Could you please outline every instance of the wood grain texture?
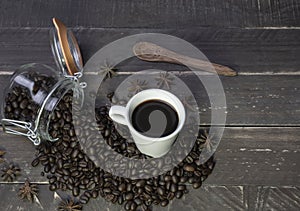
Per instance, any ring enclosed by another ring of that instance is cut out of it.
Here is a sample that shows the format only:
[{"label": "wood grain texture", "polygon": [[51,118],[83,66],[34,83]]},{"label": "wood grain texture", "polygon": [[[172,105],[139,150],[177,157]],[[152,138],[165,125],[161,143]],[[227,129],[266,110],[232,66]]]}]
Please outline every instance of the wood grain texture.
[{"label": "wood grain texture", "polygon": [[249,210],[256,210],[260,211],[265,210],[299,210],[300,206],[300,190],[298,186],[287,186],[283,187],[265,186],[245,186],[244,189],[245,196],[248,200],[247,204],[249,205]]},{"label": "wood grain texture", "polygon": [[170,210],[178,211],[183,210],[197,211],[202,210],[243,210],[247,210],[248,205],[244,202],[247,202],[244,197],[244,190],[243,186],[209,186],[205,185],[199,190],[191,190],[189,194],[185,196],[183,200],[176,200],[172,202],[170,206]]},{"label": "wood grain texture", "polygon": [[[273,185],[296,185],[300,185],[300,162],[300,133],[298,128],[226,128],[222,139],[216,153],[216,166],[213,172],[205,182],[205,184],[214,185],[264,185],[268,186]],[[9,135],[0,132],[0,147],[7,149],[6,159],[18,163],[22,170],[22,175],[18,178],[17,182],[21,182],[28,178],[35,182],[43,183],[48,182],[46,178],[40,175],[42,168],[40,167],[32,168],[30,164],[34,157],[34,147],[26,138]]]},{"label": "wood grain texture", "polygon": [[[300,49],[300,30],[245,29],[239,29],[231,28],[227,29],[217,28],[191,28],[189,29],[75,29],[74,32],[80,44],[84,61],[85,62],[102,47],[111,42],[126,36],[141,33],[163,33],[179,37],[189,42],[201,50],[208,58],[212,62],[231,67],[240,74],[287,74],[300,75],[300,63],[299,59]],[[54,65],[54,61],[51,52],[49,41],[49,29],[23,28],[10,29],[0,28],[0,69],[11,71],[22,64],[35,62]],[[124,71],[136,71],[142,68],[147,69],[153,67],[153,63],[140,61],[137,57],[124,62],[123,67]],[[178,65],[170,65],[162,63],[158,67],[168,70],[183,69]],[[182,54],[189,55],[189,52],[183,49]]]},{"label": "wood grain texture", "polygon": [[254,184],[259,185],[298,185],[300,180],[300,173],[298,172],[300,159],[300,145],[299,138],[300,136],[299,129],[295,128],[226,128],[216,154],[217,163],[214,171],[211,177],[208,178],[206,182],[209,184],[221,184],[218,182],[222,181],[227,184],[244,185],[250,185]]},{"label": "wood grain texture", "polygon": [[[249,186],[213,186],[205,185],[201,188],[196,190],[191,189],[189,193],[179,200],[175,199],[169,204],[167,208],[163,208],[158,206],[153,206],[153,211],[158,211],[171,210],[175,211],[186,210],[194,211],[205,210],[247,210],[251,211],[274,210],[282,210],[297,211],[300,205],[300,191],[299,186],[294,187],[282,186],[275,187],[265,186],[253,186],[249,193]],[[57,206],[61,199],[67,196],[68,192],[52,192],[48,190],[48,185],[39,185],[39,195],[34,204],[17,198],[17,193],[22,184],[4,185],[0,183],[0,192],[1,202],[0,200],[1,211],[11,211],[22,210],[41,211],[39,210],[51,211],[56,210]],[[106,201],[103,198],[99,197],[96,199],[91,199],[87,205],[84,205],[84,211],[96,211],[100,209],[110,211],[124,211],[123,206],[115,205]],[[252,196],[255,197],[257,201],[249,201],[248,198]]]},{"label": "wood grain texture", "polygon": [[140,27],[173,28],[202,26],[239,27],[268,27],[273,26],[277,27],[296,26],[300,26],[299,18],[300,16],[300,6],[299,1],[291,0],[275,0],[271,1],[265,0],[246,0],[229,1],[215,0],[211,1],[203,0],[198,1],[196,0],[187,1],[177,0],[173,1],[169,0],[125,1],[127,0],[115,1],[104,0],[76,1],[66,0],[58,2],[54,0],[47,1],[31,0],[24,2],[20,2],[5,0],[1,0],[0,27],[47,27],[51,26],[50,19],[54,16],[64,21],[68,26],[75,27],[92,27],[96,28],[103,27],[118,27],[125,28]]},{"label": "wood grain texture", "polygon": [[[49,31],[52,17],[57,17],[73,30],[79,42],[85,62],[104,45],[122,37],[139,33],[163,33],[179,37],[189,42],[198,48],[213,62],[228,66],[239,72],[239,76],[234,78],[221,77],[227,99],[228,110],[227,127],[216,153],[217,165],[200,190],[193,190],[181,200],[175,200],[166,208],[154,207],[153,211],[175,210],[189,210],[193,211],[204,210],[279,210],[298,211],[300,207],[300,118],[300,59],[300,1],[296,0],[192,0],[188,1],[180,0],[112,1],[108,0],[56,1],[29,0],[22,1],[0,0],[0,91],[4,89],[13,71],[22,64],[34,62],[55,66],[49,43]],[[46,177],[41,175],[42,167],[30,167],[35,151],[34,146],[24,138],[5,134],[0,129],[0,148],[8,150],[4,157],[9,162],[16,162],[22,169],[22,175],[11,185],[0,180],[0,211],[26,210],[55,210],[60,199],[57,195],[49,191]],[[190,74],[180,74],[186,69],[181,66],[162,63],[155,64],[132,58],[117,65],[120,75],[102,86],[112,89],[123,79],[131,74],[142,69],[155,68],[172,71],[190,85],[200,105],[201,124],[205,127],[210,124],[210,105],[203,87],[196,85],[197,81]],[[17,191],[26,178],[38,184],[40,189],[39,203],[32,204],[16,199]],[[120,206],[113,205],[101,198],[89,202],[84,210],[94,211],[98,210],[117,211],[124,209]],[[190,52],[178,52],[187,56]],[[58,192],[62,197],[67,193]],[[0,95],[0,105],[3,100]]]},{"label": "wood grain texture", "polygon": [[[300,126],[300,120],[299,118],[300,112],[299,108],[300,104],[300,76],[239,76],[237,77],[221,77],[221,81],[223,86],[226,97],[227,109],[227,114],[226,125],[229,126],[284,126]],[[198,103],[201,120],[201,125],[211,125],[211,105],[206,91],[204,87],[194,75],[177,74],[176,76],[186,83],[193,92],[195,98]],[[101,88],[102,96],[106,96],[106,94],[115,90],[124,80],[133,81],[129,78],[132,75],[119,75],[102,83]],[[8,85],[10,76],[0,76],[0,90],[3,90]],[[209,79],[209,76],[203,76],[203,79]],[[0,98],[0,104],[2,104],[4,98]]]},{"label": "wood grain texture", "polygon": [[289,187],[285,188],[271,187],[260,187],[258,193],[258,198],[259,200],[257,204],[257,209],[260,210],[299,210],[300,206],[299,202],[300,200],[300,188],[298,187]]}]

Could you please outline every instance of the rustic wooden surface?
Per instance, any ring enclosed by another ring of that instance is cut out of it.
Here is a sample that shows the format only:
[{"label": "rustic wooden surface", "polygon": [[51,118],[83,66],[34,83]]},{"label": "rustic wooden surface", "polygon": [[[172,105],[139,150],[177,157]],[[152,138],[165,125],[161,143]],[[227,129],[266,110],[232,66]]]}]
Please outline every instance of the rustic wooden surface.
[{"label": "rustic wooden surface", "polygon": [[[217,0],[211,1],[201,0],[184,1],[180,0],[168,1],[157,0],[139,1],[110,1],[106,0],[76,1],[67,0],[61,1],[42,1],[38,0],[18,1],[1,0],[0,5],[0,87],[2,91],[7,84],[10,76],[19,65],[34,62],[54,65],[49,43],[49,32],[53,15],[60,19],[74,31],[80,45],[85,63],[98,49],[110,42],[128,35],[149,32],[163,33],[177,36],[188,41],[197,47],[213,62],[223,64],[233,68],[240,74],[236,77],[221,77],[227,99],[228,115],[224,136],[216,152],[217,164],[212,174],[206,181],[200,190],[194,190],[182,200],[175,200],[166,208],[154,208],[156,210],[300,210],[300,204],[300,75],[300,2],[296,0],[265,0],[229,1]],[[59,197],[48,190],[46,178],[41,176],[41,167],[32,168],[30,164],[34,154],[34,147],[26,139],[5,134],[0,130],[0,146],[7,150],[6,158],[19,164],[22,169],[22,175],[14,184],[0,183],[0,210],[55,210]],[[155,67],[176,72],[186,70],[178,65],[148,63],[133,58],[118,65],[120,74],[115,81],[120,80],[132,72]],[[31,204],[14,199],[19,187],[26,177],[39,184],[41,192],[38,203]],[[100,198],[92,201],[84,210],[120,210],[121,206],[113,206]],[[203,100],[200,108],[201,122],[202,126],[208,126],[210,113],[208,101]],[[194,88],[197,99],[206,99],[205,91]],[[193,76],[182,74],[183,79],[193,84]]]}]

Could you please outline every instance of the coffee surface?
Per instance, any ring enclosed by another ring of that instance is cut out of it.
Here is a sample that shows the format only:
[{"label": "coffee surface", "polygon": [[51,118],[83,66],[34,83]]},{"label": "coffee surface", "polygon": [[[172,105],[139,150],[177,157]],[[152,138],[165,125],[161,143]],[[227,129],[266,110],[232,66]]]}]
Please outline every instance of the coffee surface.
[{"label": "coffee surface", "polygon": [[178,115],[174,108],[166,103],[158,100],[150,100],[142,103],[137,106],[134,110],[132,114],[131,121],[134,128],[139,132],[146,136],[158,138],[159,137],[163,137],[168,135],[175,131],[178,125]]}]

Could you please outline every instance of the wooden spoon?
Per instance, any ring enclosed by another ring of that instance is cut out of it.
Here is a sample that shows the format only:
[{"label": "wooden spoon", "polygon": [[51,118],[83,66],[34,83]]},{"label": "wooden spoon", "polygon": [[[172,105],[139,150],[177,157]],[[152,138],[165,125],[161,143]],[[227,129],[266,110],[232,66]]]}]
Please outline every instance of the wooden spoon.
[{"label": "wooden spoon", "polygon": [[219,64],[211,63],[207,61],[197,59],[182,55],[179,54],[152,43],[146,42],[140,42],[136,44],[135,44],[133,48],[134,53],[139,59],[147,61],[158,62],[165,62],[178,64],[182,64],[208,72],[215,73],[210,67],[212,65],[217,73],[220,75],[229,76],[236,76],[237,72],[230,68]]}]

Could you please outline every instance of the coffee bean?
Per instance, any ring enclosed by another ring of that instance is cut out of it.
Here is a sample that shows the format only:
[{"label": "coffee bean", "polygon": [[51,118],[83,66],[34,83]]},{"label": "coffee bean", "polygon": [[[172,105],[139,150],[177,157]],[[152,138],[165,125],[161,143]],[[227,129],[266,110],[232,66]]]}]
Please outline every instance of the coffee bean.
[{"label": "coffee bean", "polygon": [[78,156],[79,152],[79,151],[80,150],[76,149],[72,152],[71,156],[72,158],[76,158]]},{"label": "coffee bean", "polygon": [[157,190],[158,194],[162,196],[165,194],[165,190],[161,187],[158,187]]},{"label": "coffee bean", "polygon": [[85,168],[83,167],[87,167],[87,162],[83,161],[80,161],[79,164],[79,166]]},{"label": "coffee bean", "polygon": [[144,187],[146,182],[144,181],[146,180],[139,180],[136,184],[137,187]]},{"label": "coffee bean", "polygon": [[109,188],[105,188],[103,189],[104,193],[111,193],[113,191]]},{"label": "coffee bean", "polygon": [[166,207],[169,203],[169,201],[167,200],[163,200],[161,203],[162,208],[163,207]]},{"label": "coffee bean", "polygon": [[50,178],[49,181],[50,184],[54,184],[57,180],[58,179],[54,176]]},{"label": "coffee bean", "polygon": [[196,176],[201,177],[202,175],[200,171],[195,171],[194,173]]},{"label": "coffee bean", "polygon": [[63,174],[67,176],[71,175],[70,174],[70,172],[66,169],[62,169]]},{"label": "coffee bean", "polygon": [[74,197],[77,197],[79,194],[79,188],[77,187],[73,187],[72,193]]},{"label": "coffee bean", "polygon": [[40,161],[47,161],[48,160],[48,156],[47,155],[43,155],[38,158]]},{"label": "coffee bean", "polygon": [[17,107],[18,109],[18,104],[15,100],[13,103],[12,101],[12,107],[16,109]]},{"label": "coffee bean", "polygon": [[118,188],[119,191],[124,192],[126,189],[126,185],[127,184],[123,183],[119,185]]},{"label": "coffee bean", "polygon": [[194,189],[197,189],[201,187],[202,183],[200,182],[195,182],[197,183],[193,183],[193,185],[192,185]]},{"label": "coffee bean", "polygon": [[184,185],[179,185],[178,188],[178,190],[182,191],[186,189],[186,186]]},{"label": "coffee bean", "polygon": [[95,188],[96,186],[95,182],[91,181],[85,186],[88,187],[86,188],[90,190]]},{"label": "coffee bean", "polygon": [[139,198],[135,198],[134,201],[137,205],[138,206],[142,205],[143,203],[143,201]]},{"label": "coffee bean", "polygon": [[178,186],[177,185],[173,183],[172,185],[171,183],[170,191],[174,193],[178,190]]},{"label": "coffee bean", "polygon": [[172,180],[172,177],[169,175],[168,175],[164,177],[164,181],[167,182]]},{"label": "coffee bean", "polygon": [[127,193],[125,196],[125,200],[128,201],[132,200],[134,198],[134,194],[131,192]]},{"label": "coffee bean", "polygon": [[151,193],[153,192],[153,188],[149,185],[146,185],[145,188],[146,192]]},{"label": "coffee bean", "polygon": [[79,171],[75,171],[71,173],[72,178],[73,177],[76,177],[80,175]]},{"label": "coffee bean", "polygon": [[172,192],[169,192],[167,196],[168,201],[169,200],[172,200],[175,196],[176,195]]},{"label": "coffee bean", "polygon": [[172,177],[172,182],[177,184],[180,180],[180,178],[178,176],[174,175]]},{"label": "coffee bean", "polygon": [[98,196],[98,191],[94,190],[93,192],[92,190],[92,198],[97,198]]},{"label": "coffee bean", "polygon": [[188,164],[185,164],[184,167],[183,167],[185,171],[190,172],[191,172],[195,171],[195,169],[192,165]]},{"label": "coffee bean", "polygon": [[89,183],[89,179],[87,178],[84,179],[80,182],[85,185],[87,185]]},{"label": "coffee bean", "polygon": [[45,164],[44,170],[47,174],[48,172],[49,174],[51,167],[48,163],[46,166]]},{"label": "coffee bean", "polygon": [[56,184],[51,184],[49,187],[49,188],[51,191],[55,191],[57,188]]},{"label": "coffee bean", "polygon": [[177,169],[176,172],[176,176],[178,177],[182,177],[183,173],[183,169]]},{"label": "coffee bean", "polygon": [[181,177],[180,179],[180,183],[186,183],[188,181],[188,177]]},{"label": "coffee bean", "polygon": [[84,195],[85,195],[89,198],[93,197],[92,196],[92,193],[89,191],[85,191]]},{"label": "coffee bean", "polygon": [[132,201],[127,201],[129,202],[126,202],[124,208],[126,209],[124,210],[130,211],[131,209],[131,207]]},{"label": "coffee bean", "polygon": [[175,193],[175,197],[178,199],[182,198],[183,194],[183,191],[178,191]]},{"label": "coffee bean", "polygon": [[89,200],[89,198],[87,196],[83,195],[81,195],[79,200],[80,200],[81,205],[82,204],[86,204]]},{"label": "coffee bean", "polygon": [[131,211],[135,211],[137,209],[137,205],[133,200],[130,207],[130,209]]},{"label": "coffee bean", "polygon": [[28,100],[26,99],[25,99],[21,101],[20,106],[21,109],[25,109],[26,108],[28,104]]},{"label": "coffee bean", "polygon": [[33,167],[39,166],[38,165],[40,161],[39,158],[37,158],[33,160],[31,164]]},{"label": "coffee bean", "polygon": [[187,164],[188,163],[190,164],[193,163],[194,160],[193,159],[190,155],[186,157]]}]

